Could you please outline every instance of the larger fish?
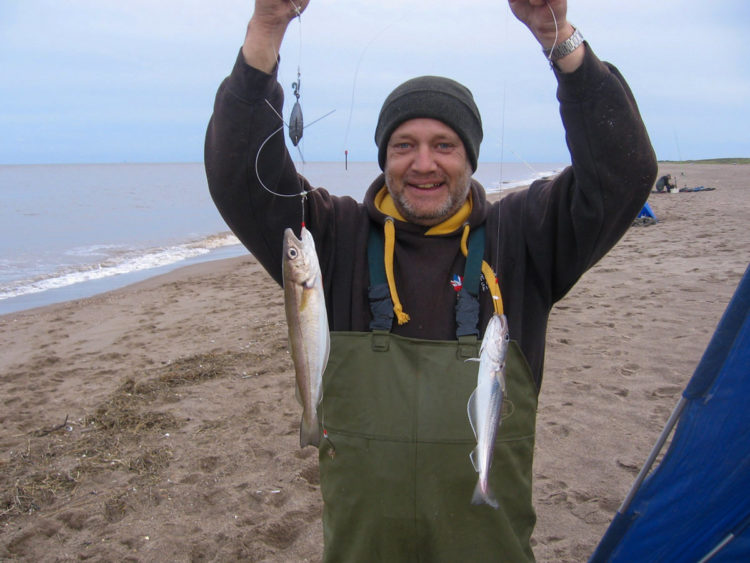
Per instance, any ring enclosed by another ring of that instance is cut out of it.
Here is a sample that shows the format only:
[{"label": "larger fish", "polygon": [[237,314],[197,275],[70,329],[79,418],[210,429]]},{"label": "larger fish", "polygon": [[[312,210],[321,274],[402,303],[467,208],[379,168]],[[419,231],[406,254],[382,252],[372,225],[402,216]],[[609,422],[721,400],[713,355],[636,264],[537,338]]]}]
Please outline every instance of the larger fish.
[{"label": "larger fish", "polygon": [[485,331],[480,350],[479,367],[476,388],[470,397],[467,407],[468,417],[478,443],[470,456],[475,469],[479,475],[472,499],[473,504],[485,503],[495,508],[499,506],[489,486],[489,472],[492,462],[495,441],[500,424],[502,407],[506,389],[505,378],[505,364],[509,341],[508,323],[505,315],[495,314],[490,320]]},{"label": "larger fish", "polygon": [[297,396],[303,407],[303,411],[300,430],[300,448],[309,445],[319,446],[320,434],[317,413],[317,408],[322,398],[322,376],[328,360],[330,341],[327,316],[321,274],[313,238],[309,231],[303,226],[299,240],[291,229],[287,228],[284,233],[282,266],[286,317],[288,326],[289,344],[296,374]]}]

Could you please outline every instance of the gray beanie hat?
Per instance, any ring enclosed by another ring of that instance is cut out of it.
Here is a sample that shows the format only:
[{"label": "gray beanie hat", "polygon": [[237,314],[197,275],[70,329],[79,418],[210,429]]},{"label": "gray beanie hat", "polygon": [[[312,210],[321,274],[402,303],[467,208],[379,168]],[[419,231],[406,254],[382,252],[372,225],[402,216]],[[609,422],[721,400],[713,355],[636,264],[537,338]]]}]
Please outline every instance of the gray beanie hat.
[{"label": "gray beanie hat", "polygon": [[378,148],[378,161],[381,169],[385,168],[387,145],[392,133],[401,123],[414,118],[431,118],[439,120],[452,128],[462,140],[473,171],[476,171],[479,148],[483,136],[481,118],[470,91],[466,87],[455,81],[447,78],[434,76],[422,76],[407,81],[396,88],[386,99],[381,109],[375,132],[375,141]]}]

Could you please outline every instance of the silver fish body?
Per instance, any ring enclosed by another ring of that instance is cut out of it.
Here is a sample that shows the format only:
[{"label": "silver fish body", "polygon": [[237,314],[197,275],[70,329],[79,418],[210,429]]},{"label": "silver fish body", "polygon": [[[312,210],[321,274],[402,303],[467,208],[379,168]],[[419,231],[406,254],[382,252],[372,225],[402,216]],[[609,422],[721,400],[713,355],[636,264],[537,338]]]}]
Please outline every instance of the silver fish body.
[{"label": "silver fish body", "polygon": [[309,231],[303,226],[301,230],[301,238],[297,238],[292,230],[287,228],[284,234],[282,267],[286,318],[288,327],[289,345],[296,375],[297,396],[303,407],[302,419],[300,429],[300,448],[309,445],[319,446],[320,438],[317,409],[322,397],[322,376],[328,361],[330,342],[328,323],[321,273],[313,238]]},{"label": "silver fish body", "polygon": [[495,508],[499,506],[489,486],[489,471],[491,466],[496,436],[500,425],[503,401],[505,397],[505,362],[510,340],[506,315],[495,314],[488,323],[481,345],[477,381],[477,385],[468,402],[467,409],[468,417],[478,443],[470,456],[475,469],[479,475],[472,499],[473,504],[485,503]]}]

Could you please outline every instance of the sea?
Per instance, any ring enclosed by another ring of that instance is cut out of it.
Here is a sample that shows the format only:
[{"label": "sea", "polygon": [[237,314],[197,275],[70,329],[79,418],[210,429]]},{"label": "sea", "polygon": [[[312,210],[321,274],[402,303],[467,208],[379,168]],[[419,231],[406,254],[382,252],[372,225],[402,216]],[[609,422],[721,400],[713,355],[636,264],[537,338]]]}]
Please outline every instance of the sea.
[{"label": "sea", "polygon": [[[228,229],[211,200],[202,163],[118,163],[96,164],[0,165],[0,315],[94,295],[122,287],[185,265],[239,256],[248,252]],[[322,186],[334,195],[349,195],[361,201],[368,186],[380,171],[376,162],[309,162],[296,164],[299,171],[315,186]],[[567,163],[480,163],[474,176],[490,192],[526,184],[535,179],[554,174],[562,169]]]}]

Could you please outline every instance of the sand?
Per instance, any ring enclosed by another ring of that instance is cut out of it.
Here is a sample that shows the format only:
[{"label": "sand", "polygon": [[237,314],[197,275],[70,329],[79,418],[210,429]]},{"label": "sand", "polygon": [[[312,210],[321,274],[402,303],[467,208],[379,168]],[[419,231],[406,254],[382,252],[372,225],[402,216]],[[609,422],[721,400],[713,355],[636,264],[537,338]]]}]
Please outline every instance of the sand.
[{"label": "sand", "polygon": [[[34,561],[96,560],[139,561],[320,561],[322,547],[321,504],[316,451],[297,445],[300,410],[294,398],[292,366],[287,351],[282,292],[250,256],[190,266],[107,294],[0,317],[0,559]],[[750,258],[750,191],[747,165],[662,164],[660,173],[676,174],[679,185],[715,187],[715,191],[651,195],[650,203],[660,223],[631,228],[621,242],[552,310],[544,382],[540,399],[533,497],[539,518],[532,544],[539,561],[585,561],[601,538],[697,364]]]}]

